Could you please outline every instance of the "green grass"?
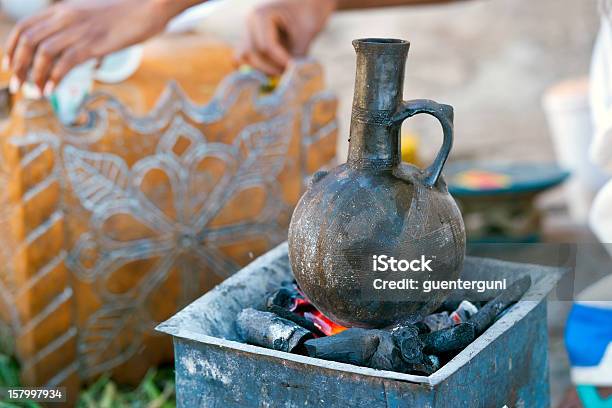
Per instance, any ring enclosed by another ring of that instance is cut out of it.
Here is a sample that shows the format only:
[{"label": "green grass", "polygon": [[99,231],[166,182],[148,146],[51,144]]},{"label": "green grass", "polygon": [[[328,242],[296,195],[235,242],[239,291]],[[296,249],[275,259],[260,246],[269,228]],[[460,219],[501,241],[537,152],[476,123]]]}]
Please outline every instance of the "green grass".
[{"label": "green grass", "polygon": [[[9,355],[0,352],[0,387],[17,387],[21,386],[19,379],[19,366],[16,360]],[[39,404],[28,402],[11,403],[0,401],[0,408],[42,408]]]},{"label": "green grass", "polygon": [[143,408],[172,408],[176,407],[175,394],[174,370],[170,369],[151,369],[136,389],[131,389],[119,386],[107,377],[103,377],[81,393],[77,406],[80,408],[122,408],[126,407]]},{"label": "green grass", "polygon": [[[117,385],[107,377],[102,377],[90,386],[81,391],[77,404],[78,408],[172,408],[176,407],[175,396],[175,389],[174,370],[169,368],[156,368],[149,371],[138,387],[132,388]],[[16,360],[7,353],[0,350],[0,387],[17,387],[21,385],[19,379],[19,366]],[[29,402],[9,403],[0,401],[0,408],[43,408],[38,404]]]}]

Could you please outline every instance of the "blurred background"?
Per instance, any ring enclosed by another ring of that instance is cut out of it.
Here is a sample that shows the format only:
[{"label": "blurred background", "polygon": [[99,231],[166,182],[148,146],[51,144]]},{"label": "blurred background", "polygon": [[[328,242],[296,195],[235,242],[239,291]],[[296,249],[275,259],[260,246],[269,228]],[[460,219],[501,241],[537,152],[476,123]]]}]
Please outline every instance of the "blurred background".
[{"label": "blurred background", "polygon": [[[353,92],[355,65],[351,41],[356,38],[373,37],[395,37],[409,40],[412,44],[407,69],[406,99],[427,98],[454,105],[456,113],[456,143],[453,159],[483,157],[499,159],[555,160],[555,155],[541,101],[546,90],[560,80],[588,75],[592,50],[599,25],[598,1],[548,0],[531,1],[511,0],[476,0],[436,6],[419,6],[351,12],[336,13],[325,31],[314,44],[312,55],[324,65],[327,84],[340,98],[339,119],[341,123],[338,154],[342,160],[347,151],[347,138]],[[241,34],[239,21],[259,0],[218,1],[212,8],[211,14],[198,25],[199,29],[237,44]],[[425,155],[434,155],[441,142],[438,129],[433,119],[417,117],[410,120],[408,126],[422,136],[422,147]]]},{"label": "blurred background", "polygon": [[[495,239],[508,237],[512,241],[577,242],[600,245],[587,224],[591,200],[609,177],[589,164],[587,153],[592,133],[588,103],[588,78],[593,48],[599,27],[598,0],[476,0],[436,6],[419,6],[336,13],[325,30],[313,45],[311,56],[323,65],[326,86],[339,98],[338,115],[337,160],[342,163],[346,158],[355,69],[355,54],[351,44],[352,39],[368,37],[394,37],[409,40],[412,44],[408,62],[405,99],[427,98],[455,107],[455,145],[450,161],[472,163],[560,165],[559,175],[545,177],[540,190],[521,195],[521,183],[511,180],[500,187],[505,193],[497,205],[473,210],[478,216],[465,216],[468,222],[474,221],[474,237],[486,239],[492,230]],[[251,9],[265,0],[216,0],[189,10],[170,23],[169,31],[179,32],[195,30],[204,37],[211,37],[237,45],[242,37],[243,19]],[[551,377],[553,405],[559,403],[570,383],[567,359],[563,344],[563,329],[569,302],[552,302],[551,307]],[[441,145],[441,132],[435,119],[421,115],[404,123],[403,133],[410,136],[411,158],[423,165],[429,162]],[[151,372],[131,397],[166,403],[171,400],[172,369]],[[597,256],[585,256],[586,273],[577,277],[577,291],[609,272],[609,259],[601,249],[590,246]],[[109,390],[110,378],[104,377],[84,394],[90,406],[98,406],[97,399]],[[4,11],[19,15],[19,8],[29,3],[25,0],[1,0]],[[479,213],[523,201],[525,206],[490,215]],[[571,180],[562,188],[551,189],[565,180],[564,171],[571,173]],[[220,52],[225,70],[232,69],[228,56]],[[468,194],[460,199],[463,210],[470,210]],[[532,168],[521,167],[517,170],[538,178]],[[172,56],[168,46],[159,55]],[[189,61],[184,48],[180,61]],[[485,175],[505,173],[498,168]],[[488,228],[488,222],[499,222],[492,228]],[[4,366],[0,360],[0,376]],[[214,92],[208,89],[207,98]]]},{"label": "blurred background", "polygon": [[[589,246],[579,261],[581,265],[576,284],[577,292],[610,271],[606,253],[592,245],[598,241],[586,227],[591,200],[609,177],[588,163],[587,151],[592,135],[588,102],[588,77],[595,40],[599,29],[599,2],[595,0],[476,0],[436,6],[419,6],[336,13],[326,29],[314,44],[311,54],[324,65],[327,86],[339,96],[339,131],[337,155],[340,163],[346,158],[355,69],[352,39],[370,37],[395,37],[409,40],[412,44],[408,60],[405,99],[426,98],[453,105],[455,109],[455,145],[450,161],[557,164],[573,173],[563,188],[553,188],[536,199],[543,221],[526,222],[545,235],[544,241],[581,242]],[[568,362],[563,343],[563,331],[570,302],[550,302],[551,391],[553,406],[560,404],[570,383]],[[197,25],[197,29],[238,45],[241,36],[239,21],[258,0],[217,1],[210,9],[210,15]],[[426,163],[439,149],[441,138],[438,126],[433,118],[421,115],[404,123],[404,133],[415,136],[419,160]]]}]

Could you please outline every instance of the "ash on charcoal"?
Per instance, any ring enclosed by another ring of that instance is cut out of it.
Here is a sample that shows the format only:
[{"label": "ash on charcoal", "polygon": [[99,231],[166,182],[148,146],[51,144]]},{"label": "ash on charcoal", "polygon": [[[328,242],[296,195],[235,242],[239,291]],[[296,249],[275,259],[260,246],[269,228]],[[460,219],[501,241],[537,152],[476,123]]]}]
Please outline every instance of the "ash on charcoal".
[{"label": "ash on charcoal", "polygon": [[295,323],[268,312],[264,312],[249,308],[242,311],[238,316],[236,324],[238,333],[244,342],[280,351],[291,352],[300,352],[303,348],[304,342],[314,337],[312,333],[301,326]]},{"label": "ash on charcoal", "polygon": [[467,321],[474,315],[478,312],[478,308],[468,300],[463,300],[459,305],[456,310],[451,313],[449,317],[454,324],[459,324]]},{"label": "ash on charcoal", "polygon": [[503,292],[495,298],[487,303],[473,316],[469,319],[469,323],[475,326],[474,327],[476,336],[478,336],[484,332],[494,321],[497,316],[511,305],[519,300],[527,291],[531,286],[531,278],[527,275],[512,284]]},{"label": "ash on charcoal", "polygon": [[281,308],[289,310],[295,307],[295,299],[299,296],[299,292],[292,287],[287,285],[272,293],[266,300],[266,307],[269,308],[272,306],[277,306]]},{"label": "ash on charcoal", "polygon": [[429,328],[429,331],[435,331],[444,329],[449,327],[453,325],[453,322],[450,317],[448,311],[443,311],[443,312],[432,314],[425,317],[422,322]]},{"label": "ash on charcoal", "polygon": [[275,304],[269,304],[267,308],[269,312],[276,314],[280,317],[293,322],[297,324],[311,332],[315,335],[321,337],[326,335],[322,331],[317,328],[315,324],[309,320],[301,316]]}]

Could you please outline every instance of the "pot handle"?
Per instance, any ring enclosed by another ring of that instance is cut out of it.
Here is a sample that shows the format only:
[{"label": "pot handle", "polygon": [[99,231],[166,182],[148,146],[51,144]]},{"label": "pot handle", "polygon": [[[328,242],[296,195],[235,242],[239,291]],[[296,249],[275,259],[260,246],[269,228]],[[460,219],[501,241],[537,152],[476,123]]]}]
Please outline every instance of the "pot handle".
[{"label": "pot handle", "polygon": [[454,111],[452,106],[448,105],[440,104],[431,100],[419,99],[420,100],[404,101],[401,106],[393,117],[392,120],[395,125],[401,125],[402,122],[415,115],[423,113],[431,115],[438,119],[442,126],[444,138],[442,146],[432,165],[425,170],[425,177],[424,182],[428,187],[433,187],[437,182],[452,148],[454,136]]}]

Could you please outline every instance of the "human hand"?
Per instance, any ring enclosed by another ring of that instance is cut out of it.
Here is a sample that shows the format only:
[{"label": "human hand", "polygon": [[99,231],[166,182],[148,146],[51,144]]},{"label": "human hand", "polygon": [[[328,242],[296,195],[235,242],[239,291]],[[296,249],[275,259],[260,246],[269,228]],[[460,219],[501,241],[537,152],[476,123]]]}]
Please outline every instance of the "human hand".
[{"label": "human hand", "polygon": [[312,42],[323,29],[330,16],[336,8],[336,0],[276,0],[256,8],[249,16],[246,23],[246,34],[238,53],[238,59],[242,62],[262,71],[269,75],[280,75],[285,69],[291,58],[306,55]]},{"label": "human hand", "polygon": [[9,86],[12,93],[17,92],[25,80],[30,80],[35,84],[40,95],[50,96],[54,88],[73,67],[92,58],[100,58],[108,54],[145,40],[162,31],[170,19],[180,11],[172,1],[164,0],[73,0],[58,3],[33,16],[20,21],[13,29],[8,39],[2,64],[4,69],[13,71]]}]

